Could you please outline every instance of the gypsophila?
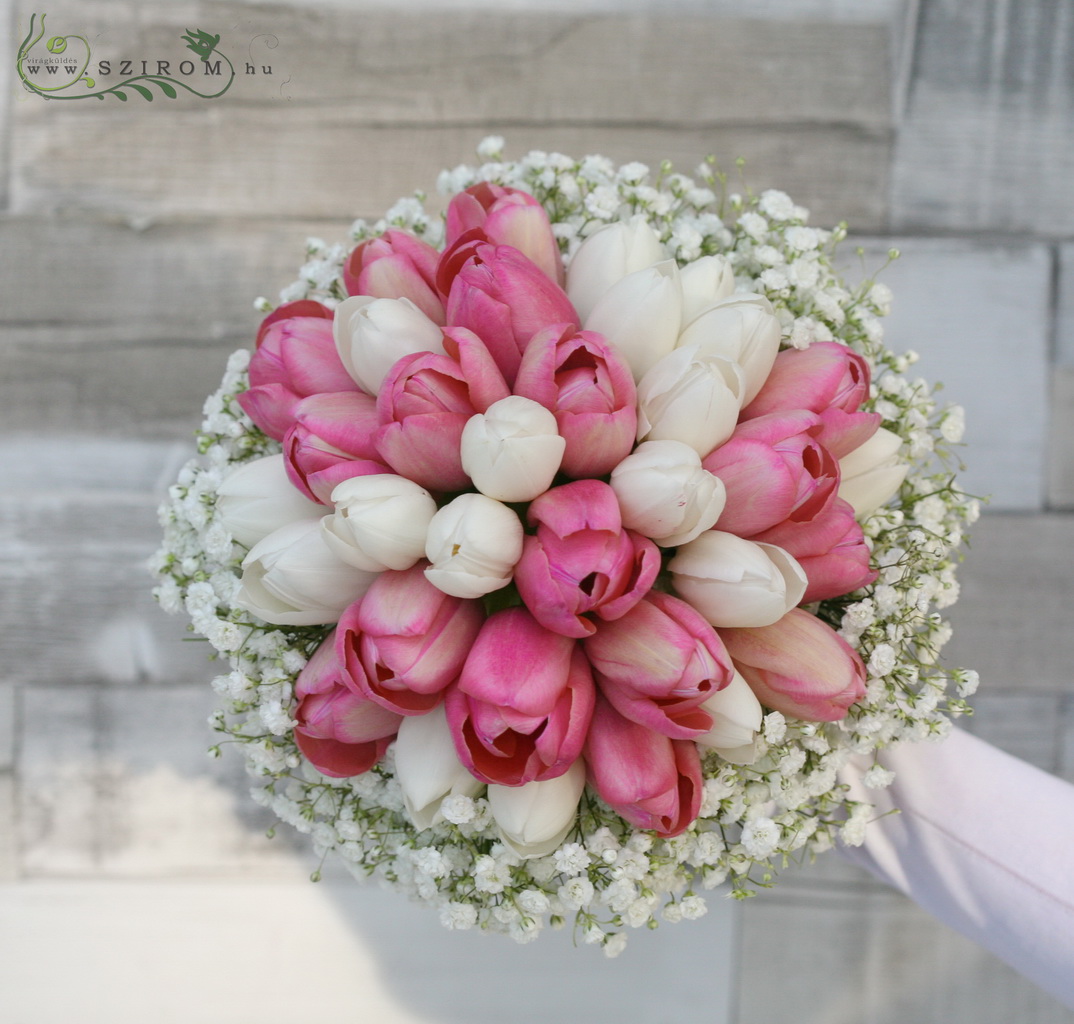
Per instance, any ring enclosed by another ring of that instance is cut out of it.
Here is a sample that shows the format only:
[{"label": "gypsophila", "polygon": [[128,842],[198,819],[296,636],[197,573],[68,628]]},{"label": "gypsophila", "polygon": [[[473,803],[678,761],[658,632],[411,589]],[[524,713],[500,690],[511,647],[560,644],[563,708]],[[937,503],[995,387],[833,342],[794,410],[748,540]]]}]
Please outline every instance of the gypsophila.
[{"label": "gypsophila", "polygon": [[[738,291],[760,292],[772,303],[788,349],[833,341],[851,347],[870,363],[875,387],[869,403],[914,461],[897,496],[862,524],[881,578],[870,588],[821,604],[818,614],[858,652],[870,671],[866,695],[839,724],[805,723],[771,710],[765,714],[753,765],[728,764],[715,753],[704,755],[701,816],[672,840],[640,832],[587,792],[576,825],[555,850],[525,860],[504,845],[484,797],[450,794],[440,802],[438,824],[419,832],[406,812],[390,753],[372,769],[354,778],[327,778],[311,767],[294,742],[295,679],[329,628],[268,626],[232,604],[245,548],[231,541],[217,512],[217,490],[228,471],[281,448],[254,427],[235,399],[247,386],[248,351],[234,353],[219,388],[206,402],[198,457],[184,467],[160,511],[165,543],[152,563],[158,600],[166,611],[184,612],[228,665],[212,683],[223,706],[211,723],[243,750],[256,801],[333,853],[358,877],[371,877],[436,907],[445,928],[483,928],[529,942],[547,925],[572,914],[577,940],[616,955],[626,946],[626,928],[695,919],[707,908],[690,886],[708,889],[727,883],[738,897],[762,885],[788,856],[811,857],[837,841],[860,842],[872,813],[869,804],[848,805],[837,772],[851,753],[867,754],[897,740],[942,736],[978,684],[971,670],[943,671],[935,659],[950,630],[937,611],[957,598],[957,546],[978,513],[977,503],[960,491],[948,466],[965,429],[960,406],[938,406],[932,386],[905,375],[917,356],[886,350],[881,319],[891,309],[891,290],[872,279],[851,290],[833,269],[833,250],[846,228],[825,231],[806,224],[809,213],[781,191],[728,195],[722,175],[707,161],[693,179],[660,166],[533,152],[514,162],[504,158],[504,139],[492,136],[479,146],[480,167],[463,165],[441,173],[436,187],[449,196],[482,180],[526,190],[545,207],[564,259],[601,225],[642,214],[680,264],[713,254],[729,259]],[[349,248],[312,238],[296,281],[281,290],[281,302],[312,298],[332,310],[347,296],[341,273]],[[436,246],[443,236],[442,224],[418,194],[400,199],[378,223],[354,222],[351,245],[398,227]],[[864,774],[867,788],[890,785],[891,773],[876,764]]]}]

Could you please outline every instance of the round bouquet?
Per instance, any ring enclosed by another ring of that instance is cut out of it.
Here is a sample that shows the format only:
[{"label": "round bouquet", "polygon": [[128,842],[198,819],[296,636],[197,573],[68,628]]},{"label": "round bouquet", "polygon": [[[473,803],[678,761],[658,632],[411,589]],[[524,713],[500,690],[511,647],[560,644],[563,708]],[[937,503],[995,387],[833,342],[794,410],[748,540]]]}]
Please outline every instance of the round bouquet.
[{"label": "round bouquet", "polygon": [[[232,667],[213,682],[224,703],[213,724],[243,748],[258,800],[351,868],[436,905],[446,927],[500,930],[523,942],[572,918],[580,938],[617,954],[629,929],[703,914],[702,891],[726,883],[737,897],[770,882],[775,864],[861,840],[872,807],[847,800],[837,772],[849,761],[898,740],[942,736],[977,682],[974,672],[940,670],[936,655],[951,631],[937,611],[957,598],[953,553],[977,510],[944,466],[961,434],[961,409],[937,407],[928,384],[904,375],[916,357],[889,353],[880,340],[890,292],[871,280],[851,290],[832,269],[833,252],[846,229],[817,230],[785,193],[731,194],[710,160],[695,176],[536,152],[511,163],[493,138],[478,150],[485,164],[443,173],[446,216],[429,216],[421,194],[399,201],[379,223],[356,222],[351,247],[309,240],[307,265],[263,321],[253,353],[237,351],[205,409],[199,457],[184,469],[161,512],[166,542],[155,563],[161,605],[182,611]],[[877,763],[865,773],[866,785],[884,787],[892,776]]]}]

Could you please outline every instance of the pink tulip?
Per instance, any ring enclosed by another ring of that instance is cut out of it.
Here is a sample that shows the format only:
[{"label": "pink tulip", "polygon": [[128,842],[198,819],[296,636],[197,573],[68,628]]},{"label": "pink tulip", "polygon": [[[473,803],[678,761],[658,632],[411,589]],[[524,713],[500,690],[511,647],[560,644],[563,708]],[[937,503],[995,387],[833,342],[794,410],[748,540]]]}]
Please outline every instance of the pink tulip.
[{"label": "pink tulip", "polygon": [[371,437],[377,425],[375,400],[359,390],[312,395],[300,401],[295,408],[295,422],[282,439],[287,473],[294,486],[310,499],[331,506],[331,492],[337,484],[354,476],[391,472],[381,461]]},{"label": "pink tulip", "polygon": [[482,627],[455,687],[449,689],[446,699],[447,714],[459,758],[475,777],[492,784],[518,786],[563,775],[580,754],[592,715],[595,693],[590,666],[580,646],[570,639],[545,630],[525,608],[515,607],[491,615]]},{"label": "pink tulip", "polygon": [[700,758],[696,744],[688,740],[674,740],[624,717],[602,698],[598,698],[584,751],[590,783],[602,799],[627,821],[639,828],[654,831],[658,836],[671,837],[681,833],[696,819],[700,811],[702,786]]},{"label": "pink tulip", "polygon": [[481,603],[448,596],[426,580],[423,571],[427,563],[420,562],[408,570],[383,572],[376,578],[362,600],[348,607],[341,617],[337,631],[337,650],[351,688],[391,711],[403,715],[424,714],[443,700],[443,691],[457,679],[485,618]]},{"label": "pink tulip", "polygon": [[357,390],[357,385],[344,368],[338,356],[334,340],[332,321],[321,317],[300,316],[275,320],[265,328],[257,349],[251,358],[249,370],[250,389],[238,395],[239,404],[261,430],[276,440],[281,440],[294,421],[295,408],[301,399],[316,394]]},{"label": "pink tulip", "polygon": [[739,424],[731,438],[703,459],[702,466],[721,480],[727,489],[727,500],[718,522],[719,530],[750,538],[786,520],[810,521],[828,504],[838,485],[839,475],[837,462],[817,440],[821,427],[820,417],[806,409],[766,414]]},{"label": "pink tulip", "polygon": [[402,230],[390,229],[382,235],[362,242],[351,253],[343,267],[344,285],[349,296],[370,296],[378,298],[407,298],[439,326],[445,324],[443,303],[436,290],[435,275],[440,254],[431,245]]},{"label": "pink tulip", "polygon": [[284,320],[301,317],[323,318],[331,321],[334,315],[332,310],[319,301],[304,299],[283,303],[265,316],[260,325],[255,340],[255,349],[260,347],[268,330],[273,324]]},{"label": "pink tulip", "polygon": [[377,450],[395,471],[435,491],[453,491],[469,487],[469,476],[463,469],[460,448],[461,434],[468,420],[511,393],[487,348],[472,331],[452,327],[444,330],[445,354],[426,352],[405,356],[396,362],[382,386],[376,402],[379,425],[374,436]]},{"label": "pink tulip", "polygon": [[511,246],[472,241],[454,252],[445,252],[438,269],[438,287],[447,291],[447,323],[473,330],[487,346],[509,385],[513,384],[523,352],[533,335],[550,324],[578,324],[577,315],[563,290],[523,254]]},{"label": "pink tulip", "polygon": [[562,287],[565,279],[562,259],[546,211],[535,198],[524,191],[487,182],[481,182],[452,197],[446,213],[446,249],[450,249],[462,236],[477,237],[494,244],[512,246],[530,259],[552,280]]},{"label": "pink tulip", "polygon": [[555,633],[578,638],[591,636],[596,630],[591,614],[609,622],[627,613],[651,588],[661,565],[659,550],[651,540],[623,528],[616,495],[609,485],[597,480],[580,480],[546,491],[530,504],[527,517],[537,533],[525,537],[522,557],[515,568],[515,582],[521,597],[540,624]]},{"label": "pink tulip", "polygon": [[823,427],[817,438],[837,460],[862,444],[875,432],[880,422],[880,415],[858,411],[869,394],[870,370],[865,358],[838,342],[817,342],[804,349],[788,349],[780,352],[760,392],[742,411],[740,419],[746,420],[774,412],[803,408],[820,415]]},{"label": "pink tulip", "polygon": [[294,728],[295,741],[302,753],[322,774],[341,779],[364,773],[381,758],[398,730],[402,718],[353,691],[345,682],[343,668],[336,655],[334,630],[321,644],[297,678],[295,692],[299,702],[294,715],[299,724]]},{"label": "pink tulip", "polygon": [[636,390],[630,368],[621,355],[598,334],[590,331],[578,331],[571,325],[556,324],[540,331],[532,338],[523,355],[514,387],[515,394],[537,401],[555,414],[559,434],[567,441],[561,469],[569,476],[575,478],[605,476],[632,451],[637,425]]},{"label": "pink tulip", "polygon": [[597,685],[610,704],[625,718],[675,739],[693,739],[710,731],[713,719],[700,705],[731,682],[734,673],[731,661],[715,630],[686,602],[659,591],[653,591],[618,620],[598,623],[595,634],[584,641],[585,652],[593,668]]},{"label": "pink tulip", "polygon": [[864,696],[866,670],[861,658],[841,637],[817,617],[799,609],[794,609],[770,626],[722,629],[720,634],[737,668],[765,707],[809,721],[838,721],[845,717],[849,707]]},{"label": "pink tulip", "polygon": [[835,496],[813,520],[806,522],[787,521],[751,538],[755,541],[777,545],[792,554],[807,576],[808,584],[801,601],[805,603],[841,596],[874,582],[879,572],[870,565],[871,553],[865,542],[863,531],[855,516],[853,508],[844,500]]}]

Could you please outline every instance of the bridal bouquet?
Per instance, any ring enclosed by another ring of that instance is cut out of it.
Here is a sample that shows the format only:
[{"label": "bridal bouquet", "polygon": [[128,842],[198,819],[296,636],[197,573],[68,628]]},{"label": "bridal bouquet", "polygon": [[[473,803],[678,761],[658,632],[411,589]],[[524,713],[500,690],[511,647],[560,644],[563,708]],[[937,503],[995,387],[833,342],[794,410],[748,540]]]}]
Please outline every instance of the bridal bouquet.
[{"label": "bridal bouquet", "polygon": [[[351,247],[311,240],[301,276],[266,313],[253,352],[237,351],[205,409],[199,457],[184,469],[161,512],[166,542],[155,563],[160,604],[180,612],[231,664],[213,683],[224,703],[213,724],[243,748],[259,801],[350,867],[437,906],[446,927],[500,930],[524,942],[572,917],[580,939],[618,953],[629,929],[703,914],[703,891],[727,882],[736,897],[768,884],[778,864],[861,839],[872,806],[847,800],[837,773],[849,758],[900,740],[943,735],[976,685],[975,672],[941,670],[936,657],[950,630],[937,611],[956,600],[955,552],[977,509],[945,467],[963,426],[959,407],[939,407],[928,384],[905,375],[915,356],[891,354],[880,340],[890,292],[872,280],[851,290],[833,270],[833,254],[846,229],[818,230],[784,192],[732,195],[710,162],[695,176],[536,152],[511,163],[492,138],[478,151],[486,163],[443,173],[446,217],[429,216],[420,195],[399,201],[379,223],[356,222]],[[877,763],[865,783],[882,788],[892,777]]]}]

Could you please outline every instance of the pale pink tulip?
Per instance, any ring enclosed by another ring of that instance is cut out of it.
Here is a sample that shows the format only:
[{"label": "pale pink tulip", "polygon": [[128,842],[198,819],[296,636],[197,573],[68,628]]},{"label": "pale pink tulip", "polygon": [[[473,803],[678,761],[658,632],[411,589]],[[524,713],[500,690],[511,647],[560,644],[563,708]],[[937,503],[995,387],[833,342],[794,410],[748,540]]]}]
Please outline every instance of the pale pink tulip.
[{"label": "pale pink tulip", "polygon": [[723,629],[721,636],[737,668],[765,707],[808,721],[838,721],[845,717],[848,708],[865,695],[865,667],[859,655],[837,633],[815,616],[800,609],[794,609],[776,623],[762,627]]},{"label": "pale pink tulip", "polygon": [[630,368],[620,354],[598,334],[561,324],[551,326],[537,333],[531,340],[524,353],[514,387],[515,394],[534,400],[554,413],[560,435],[567,441],[561,471],[573,478],[606,476],[631,450],[637,433],[636,390]]},{"label": "pale pink tulip", "polygon": [[617,499],[610,486],[597,480],[580,480],[549,490],[532,502],[528,512],[529,523],[536,526],[536,534],[525,537],[522,556],[515,568],[515,583],[522,598],[537,620],[549,630],[570,637],[587,637],[597,629],[591,616],[611,621],[626,613],[650,590],[660,567],[660,553],[653,542],[632,531],[623,530]]},{"label": "pale pink tulip", "polygon": [[356,693],[345,683],[343,670],[335,650],[335,630],[322,642],[296,680],[295,695],[298,700],[295,717],[298,723],[294,729],[295,742],[305,757],[324,775],[341,778],[362,774],[381,758],[394,737],[403,718]]},{"label": "pale pink tulip", "polygon": [[436,268],[440,255],[435,248],[404,230],[390,229],[381,236],[363,241],[352,252],[343,266],[344,285],[349,296],[372,296],[378,298],[407,298],[434,322],[440,325],[445,324],[443,303],[435,288]]},{"label": "pale pink tulip", "polygon": [[734,674],[730,659],[714,629],[686,602],[659,591],[651,591],[645,598],[617,620],[597,623],[597,631],[583,642],[599,688],[611,705],[629,720],[676,739],[692,739],[709,731],[713,721],[701,704],[728,684]]},{"label": "pale pink tulip", "polygon": [[701,765],[697,745],[689,740],[675,740],[625,718],[603,698],[598,697],[585,748],[589,782],[605,802],[622,817],[640,829],[650,830],[663,837],[675,836],[684,831],[699,815],[702,795]]},{"label": "pale pink tulip", "polygon": [[443,692],[458,676],[485,618],[481,603],[448,596],[425,580],[422,563],[402,572],[388,571],[379,575],[361,600],[346,609],[337,628],[337,649],[350,686],[371,700],[400,715],[419,715],[427,712],[443,700]]},{"label": "pale pink tulip", "polygon": [[454,196],[448,206],[445,224],[446,251],[461,238],[478,238],[494,244],[511,246],[523,253],[551,279],[562,287],[565,277],[562,258],[548,216],[543,207],[534,197],[524,191],[487,182],[479,182]]},{"label": "pale pink tulip", "polygon": [[464,666],[457,685],[449,689],[446,699],[447,714],[460,759],[478,779],[500,785],[517,786],[562,776],[579,757],[592,714],[596,694],[589,663],[577,642],[544,629],[525,608],[515,607],[491,615],[481,629]]},{"label": "pale pink tulip", "polygon": [[331,321],[334,315],[333,311],[319,301],[306,299],[283,303],[265,316],[259,326],[255,341],[255,349],[260,347],[268,330],[273,324],[283,320],[301,317],[308,317],[325,319]]}]

